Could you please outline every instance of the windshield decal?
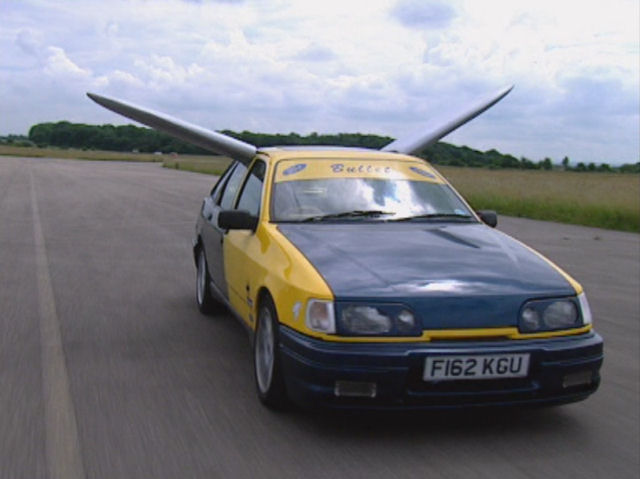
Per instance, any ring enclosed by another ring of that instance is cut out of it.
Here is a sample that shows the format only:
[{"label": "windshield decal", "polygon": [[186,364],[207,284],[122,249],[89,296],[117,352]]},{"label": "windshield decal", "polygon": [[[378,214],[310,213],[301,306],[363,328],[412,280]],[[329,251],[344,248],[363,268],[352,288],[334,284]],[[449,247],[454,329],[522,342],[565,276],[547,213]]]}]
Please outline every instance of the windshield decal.
[{"label": "windshield decal", "polygon": [[365,178],[395,181],[402,180],[438,183],[445,183],[428,164],[414,161],[387,159],[382,160],[356,159],[314,159],[310,160],[299,158],[301,159],[288,159],[278,162],[275,174],[275,182],[299,181],[336,178]]},{"label": "windshield decal", "polygon": [[286,176],[292,175],[298,173],[306,168],[306,163],[300,163],[289,167],[284,170],[282,174]]},{"label": "windshield decal", "polygon": [[414,172],[420,175],[424,176],[428,178],[434,179],[437,177],[436,176],[420,168],[413,166],[412,165],[409,169]]},{"label": "windshield decal", "polygon": [[388,175],[393,171],[391,167],[387,166],[376,166],[369,164],[368,165],[362,164],[351,166],[347,166],[345,169],[345,165],[340,163],[336,163],[331,165],[331,169],[333,173],[352,173],[383,174]]}]

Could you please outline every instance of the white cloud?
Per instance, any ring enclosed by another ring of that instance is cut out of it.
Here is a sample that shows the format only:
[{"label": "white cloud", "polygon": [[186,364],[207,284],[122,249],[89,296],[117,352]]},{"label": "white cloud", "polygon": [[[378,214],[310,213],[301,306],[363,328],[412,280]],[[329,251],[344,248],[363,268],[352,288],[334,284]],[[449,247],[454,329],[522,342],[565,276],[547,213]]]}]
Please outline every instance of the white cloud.
[{"label": "white cloud", "polygon": [[410,27],[419,28],[440,29],[448,27],[456,16],[455,9],[448,2],[429,0],[431,1],[419,0],[400,0],[392,10],[393,15],[402,23]]},{"label": "white cloud", "polygon": [[336,55],[331,49],[318,44],[311,44],[306,47],[298,52],[292,59],[302,61],[309,62],[325,62],[336,59]]},{"label": "white cloud", "polygon": [[119,82],[123,84],[128,86],[139,87],[141,88],[145,86],[144,82],[135,76],[130,73],[120,70],[116,70],[106,77],[98,77],[106,79],[104,82],[97,80],[96,86],[102,87]]},{"label": "white cloud", "polygon": [[86,78],[91,75],[91,71],[80,67],[73,62],[62,48],[52,46],[47,48],[48,55],[45,62],[44,71],[47,74],[58,77],[77,78]]},{"label": "white cloud", "polygon": [[156,90],[170,89],[184,85],[188,82],[195,79],[204,73],[204,69],[194,62],[185,67],[176,63],[171,57],[167,56],[152,55],[150,59],[139,59],[134,62],[136,72],[142,77],[146,79],[146,83],[140,80],[129,73],[118,71],[113,74],[117,74],[118,79],[125,80],[129,83],[141,86],[146,85]]},{"label": "white cloud", "polygon": [[16,43],[23,52],[29,55],[38,56],[42,47],[41,41],[39,33],[31,29],[26,28],[19,31],[16,36]]},{"label": "white cloud", "polygon": [[565,154],[580,161],[638,161],[638,2],[631,0],[602,2],[465,0],[443,1],[379,0],[300,2],[277,0],[263,3],[160,0],[155,2],[115,0],[106,3],[90,1],[44,2],[33,0],[5,5],[0,41],[0,96],[3,100],[0,133],[20,133],[41,119],[124,122],[128,121],[92,105],[83,94],[88,89],[130,100],[212,128],[251,129],[270,132],[317,132],[363,131],[397,136],[504,85],[515,82],[516,88],[500,105],[446,139],[481,149],[496,147],[517,156],[562,158]]}]

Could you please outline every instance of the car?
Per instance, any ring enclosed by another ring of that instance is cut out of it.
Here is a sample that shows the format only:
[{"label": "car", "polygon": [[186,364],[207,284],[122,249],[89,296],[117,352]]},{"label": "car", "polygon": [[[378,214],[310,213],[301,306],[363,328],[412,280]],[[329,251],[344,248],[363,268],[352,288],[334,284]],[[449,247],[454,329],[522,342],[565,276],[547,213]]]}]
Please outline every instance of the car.
[{"label": "car", "polygon": [[514,88],[509,86],[411,136],[393,141],[379,150],[330,147],[260,147],[125,101],[88,93],[89,98],[106,108],[181,139],[234,159],[202,203],[193,241],[193,256],[196,267],[196,302],[202,313],[220,312],[225,306],[247,328],[252,339],[257,396],[268,407],[283,408],[291,402],[310,407],[373,409],[382,408],[417,409],[514,405],[552,405],[583,400],[599,388],[604,341],[593,329],[591,312],[583,287],[559,267],[524,244],[495,229],[497,218],[495,211],[474,211],[437,170],[415,155],[500,101]]},{"label": "car", "polygon": [[483,405],[554,404],[583,400],[599,387],[604,341],[593,329],[590,309],[583,288],[559,267],[522,243],[493,228],[497,220],[495,212],[475,212],[443,177],[424,160],[407,155],[360,149],[311,148],[262,148],[250,163],[233,162],[203,201],[192,245],[197,275],[196,300],[201,312],[211,312],[224,305],[246,326],[252,337],[256,389],[263,404],[280,409],[291,400],[300,405],[339,408],[442,408]]}]

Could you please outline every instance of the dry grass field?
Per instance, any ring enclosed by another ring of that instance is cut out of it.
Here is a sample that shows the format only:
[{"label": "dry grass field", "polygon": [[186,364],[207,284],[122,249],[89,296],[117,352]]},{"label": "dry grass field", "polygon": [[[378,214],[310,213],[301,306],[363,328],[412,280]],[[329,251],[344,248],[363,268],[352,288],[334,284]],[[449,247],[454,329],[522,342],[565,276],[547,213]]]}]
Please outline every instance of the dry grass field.
[{"label": "dry grass field", "polygon": [[162,165],[166,168],[169,168],[209,174],[216,175],[220,175],[226,168],[231,161],[229,158],[222,156],[205,156],[181,155],[176,158],[165,158]]},{"label": "dry grass field", "polygon": [[158,162],[162,162],[164,167],[217,175],[223,171],[230,162],[228,158],[220,156],[198,155],[182,155],[108,151],[53,148],[24,147],[5,145],[0,145],[0,156],[6,156],[40,158],[54,158],[99,161]]},{"label": "dry grass field", "polygon": [[526,170],[495,170],[449,167],[436,167],[476,209],[494,209],[500,214],[629,231],[640,231],[640,175],[634,174],[596,173]]},{"label": "dry grass field", "polygon": [[158,155],[150,153],[119,152],[95,150],[68,149],[54,148],[22,147],[4,145],[0,145],[0,155],[22,157],[76,159],[99,161],[121,161],[144,162],[159,162],[163,161],[163,155]]}]

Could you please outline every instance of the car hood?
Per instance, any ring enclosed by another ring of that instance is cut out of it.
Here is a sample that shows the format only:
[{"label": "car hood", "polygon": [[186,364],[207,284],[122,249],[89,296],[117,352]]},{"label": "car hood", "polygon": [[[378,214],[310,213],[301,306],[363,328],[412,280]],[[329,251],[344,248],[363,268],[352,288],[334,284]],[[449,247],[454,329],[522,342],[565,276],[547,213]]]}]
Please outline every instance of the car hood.
[{"label": "car hood", "polygon": [[366,301],[405,304],[421,317],[425,329],[501,327],[517,325],[519,310],[525,301],[532,298],[572,296],[575,291],[562,274],[545,259],[506,234],[477,223],[446,224],[408,223],[362,223],[279,224],[278,228],[308,259],[324,278],[334,294],[337,303],[352,301]]}]

